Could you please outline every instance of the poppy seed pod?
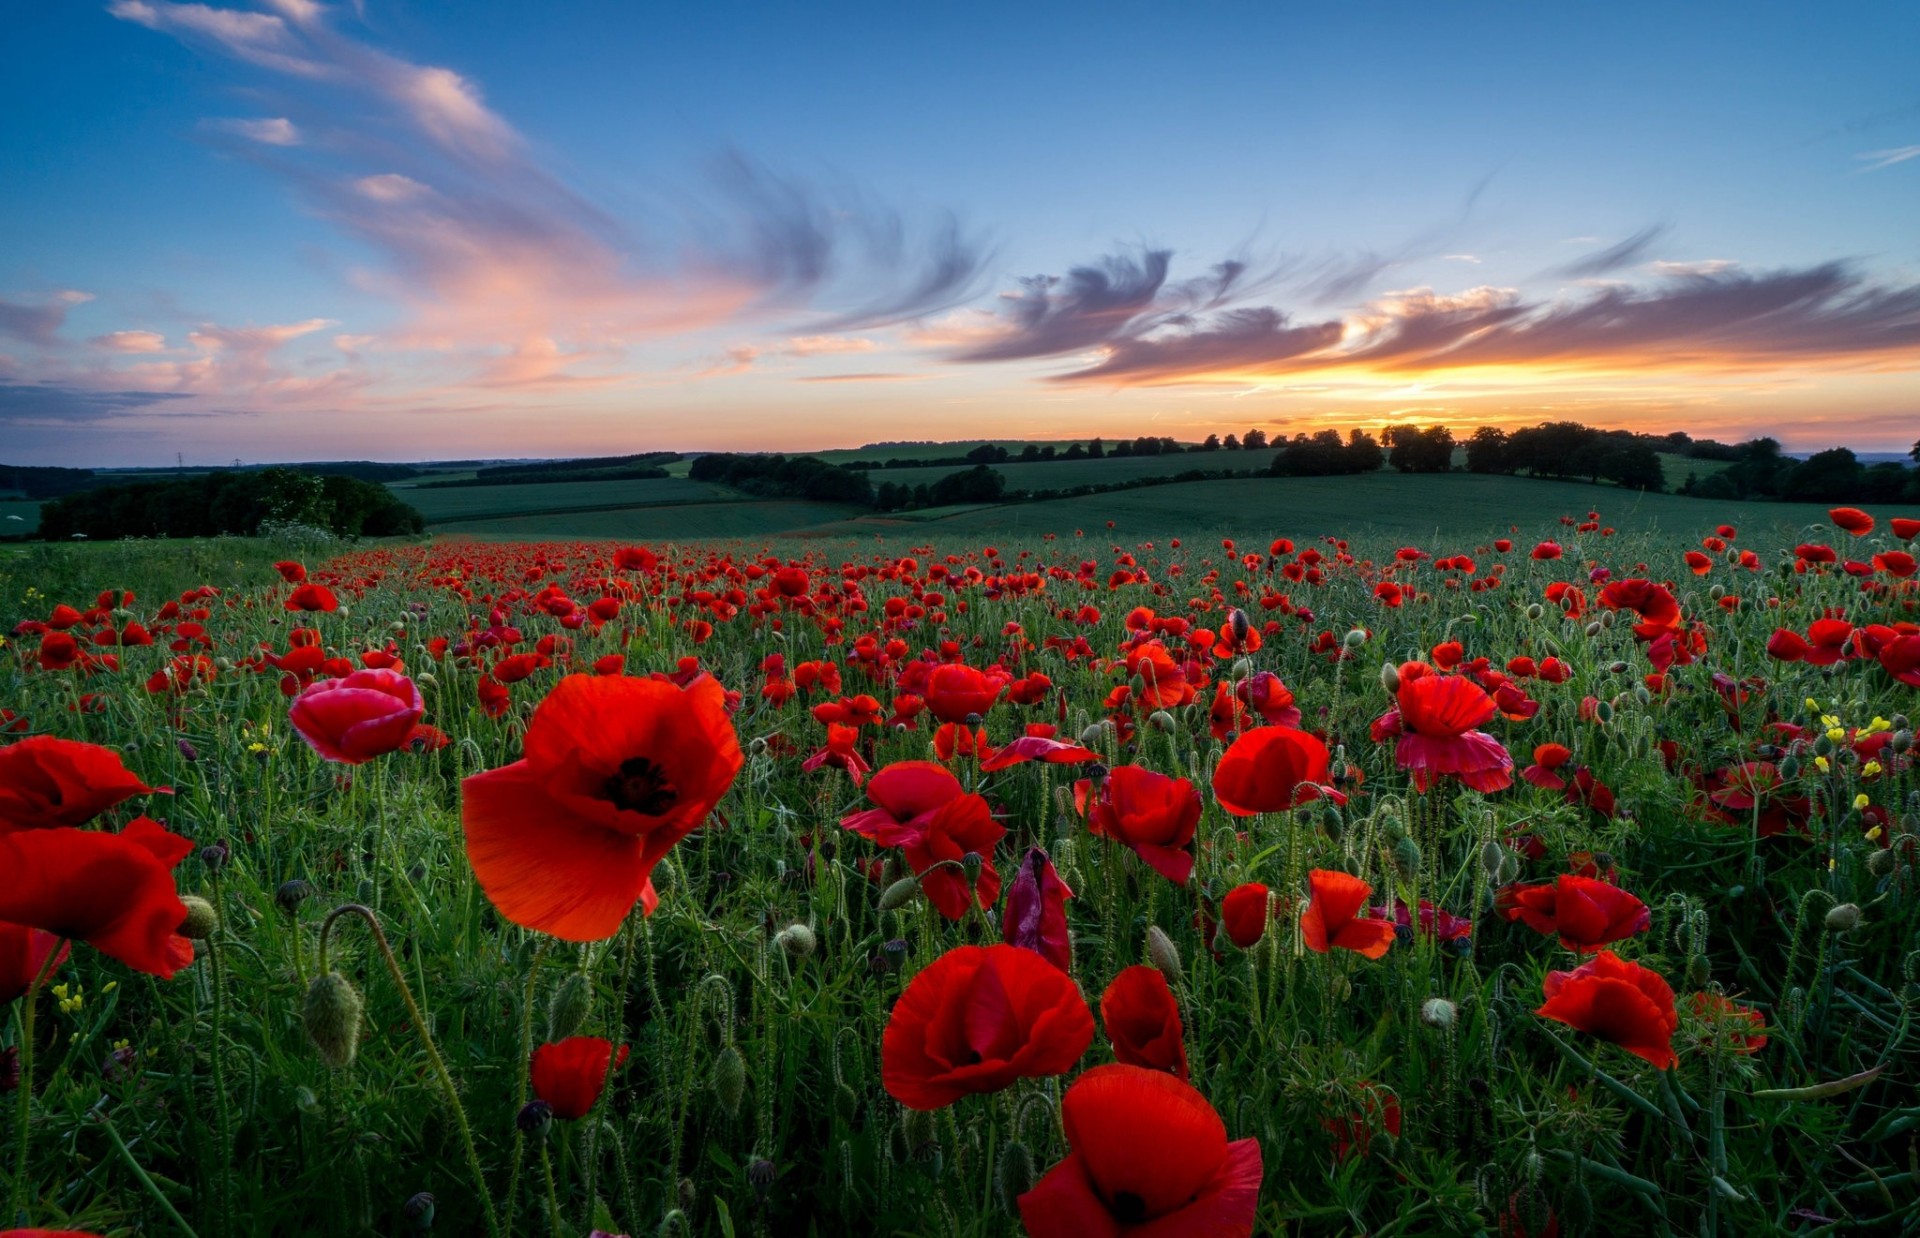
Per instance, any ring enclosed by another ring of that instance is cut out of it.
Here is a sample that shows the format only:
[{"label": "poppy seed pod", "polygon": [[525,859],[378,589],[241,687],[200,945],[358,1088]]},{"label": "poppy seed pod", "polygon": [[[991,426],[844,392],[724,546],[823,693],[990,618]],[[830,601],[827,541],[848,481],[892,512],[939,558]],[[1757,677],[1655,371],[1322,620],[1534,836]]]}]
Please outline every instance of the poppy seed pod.
[{"label": "poppy seed pod", "polygon": [[183,937],[193,940],[205,940],[218,928],[219,919],[214,907],[204,899],[194,896],[181,896],[181,903],[186,907],[186,916],[176,931]]},{"label": "poppy seed pod", "polygon": [[1157,925],[1150,925],[1146,932],[1146,952],[1151,962],[1171,981],[1181,984],[1184,980],[1184,970],[1178,950],[1166,933]]},{"label": "poppy seed pod", "polygon": [[1830,931],[1837,933],[1847,933],[1858,927],[1861,920],[1861,909],[1854,903],[1842,903],[1830,909],[1825,918],[1825,927]]},{"label": "poppy seed pod", "polygon": [[308,989],[303,1010],[303,1020],[308,1036],[325,1061],[335,1069],[344,1069],[352,1064],[356,1053],[364,1000],[348,980],[336,970],[315,978]]},{"label": "poppy seed pod", "polygon": [[553,1118],[553,1109],[551,1104],[543,1100],[536,1099],[528,1102],[520,1108],[515,1117],[516,1128],[521,1132],[536,1139],[544,1138],[551,1126]]},{"label": "poppy seed pod", "polygon": [[290,916],[297,914],[299,906],[315,891],[308,881],[296,878],[284,882],[276,889],[274,900],[279,909]]},{"label": "poppy seed pod", "polygon": [[547,1040],[555,1042],[564,1040],[578,1032],[590,1013],[592,997],[591,986],[583,974],[575,972],[567,975],[556,988],[549,1002]]},{"label": "poppy seed pod", "polygon": [[730,1044],[724,1047],[714,1062],[711,1081],[714,1094],[729,1117],[737,1116],[744,1094],[746,1083],[746,1069],[744,1060],[737,1047]]}]

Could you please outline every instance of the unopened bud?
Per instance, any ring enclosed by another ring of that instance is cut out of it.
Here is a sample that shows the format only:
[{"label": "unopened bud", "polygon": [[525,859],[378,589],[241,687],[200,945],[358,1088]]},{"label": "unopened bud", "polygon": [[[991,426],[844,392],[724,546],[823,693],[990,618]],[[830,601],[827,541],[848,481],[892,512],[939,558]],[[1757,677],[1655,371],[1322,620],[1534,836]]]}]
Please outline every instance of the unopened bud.
[{"label": "unopened bud", "polygon": [[1525,612],[1528,619],[1537,621],[1543,617],[1544,613],[1544,607],[1538,603],[1533,603],[1528,605]]},{"label": "unopened bud", "polygon": [[1603,629],[1609,630],[1615,625],[1615,611],[1608,610],[1603,612],[1600,616],[1599,622]]},{"label": "unopened bud", "polygon": [[1459,1011],[1454,1003],[1444,998],[1434,997],[1424,1002],[1420,1010],[1421,1021],[1429,1027],[1444,1031],[1452,1028]]},{"label": "unopened bud", "polygon": [[1586,636],[1590,639],[1598,637],[1603,629],[1601,625],[1598,621],[1590,621],[1585,627],[1584,631]]},{"label": "unopened bud", "polygon": [[896,881],[884,890],[878,903],[879,911],[890,911],[899,909],[916,897],[920,888],[919,877],[911,876]]},{"label": "unopened bud", "polygon": [[1368,636],[1366,631],[1357,628],[1349,631],[1344,638],[1344,645],[1350,649],[1356,649],[1367,642]]},{"label": "unopened bud", "polygon": [[297,914],[298,908],[314,891],[312,885],[304,880],[296,878],[282,883],[277,889],[274,896],[275,903],[283,912],[290,916]]},{"label": "unopened bud", "polygon": [[194,745],[187,739],[183,737],[177,740],[176,746],[182,758],[190,763],[197,762],[199,755]]},{"label": "unopened bud", "polygon": [[1861,918],[1861,909],[1853,903],[1843,903],[1832,908],[1825,917],[1825,927],[1830,931],[1837,933],[1845,933],[1853,930],[1859,925]]},{"label": "unopened bud", "polygon": [[712,1076],[713,1092],[723,1108],[730,1117],[736,1116],[743,1099],[746,1082],[746,1068],[744,1059],[737,1047],[729,1043],[715,1060]]},{"label": "unopened bud", "polygon": [[1896,864],[1896,858],[1893,851],[1889,847],[1873,851],[1869,854],[1867,860],[1867,866],[1870,873],[1877,877],[1884,877],[1892,872]]},{"label": "unopened bud", "polygon": [[774,943],[791,958],[800,959],[811,955],[817,947],[817,939],[812,929],[805,925],[796,923],[787,927],[774,937]]},{"label": "unopened bud", "polygon": [[1170,980],[1178,983],[1184,981],[1184,972],[1179,952],[1167,934],[1157,925],[1150,925],[1146,932],[1146,951],[1151,962]]},{"label": "unopened bud", "polygon": [[1612,722],[1614,715],[1614,710],[1612,704],[1606,701],[1600,701],[1596,707],[1596,716],[1602,724],[1607,724]]},{"label": "unopened bud", "polygon": [[1156,709],[1148,717],[1147,722],[1149,727],[1159,732],[1171,732],[1175,727],[1175,721],[1171,713],[1163,709]]},{"label": "unopened bud", "polygon": [[1082,746],[1091,748],[1101,743],[1106,735],[1106,723],[1092,723],[1081,731],[1079,741]]},{"label": "unopened bud", "polygon": [[436,1208],[436,1198],[432,1193],[423,1191],[415,1194],[406,1201],[402,1209],[402,1215],[415,1230],[424,1232],[431,1229],[434,1223]]},{"label": "unopened bud", "polygon": [[536,1099],[525,1103],[516,1114],[515,1121],[517,1129],[524,1134],[536,1139],[543,1139],[551,1126],[553,1119],[553,1108],[547,1101]]},{"label": "unopened bud", "polygon": [[1607,669],[1610,674],[1618,675],[1626,673],[1630,669],[1630,665],[1626,662],[1621,660],[1617,660],[1608,664]]},{"label": "unopened bud", "polygon": [[1779,770],[1783,778],[1790,780],[1798,778],[1802,769],[1802,764],[1798,756],[1790,754],[1781,761]]},{"label": "unopened bud", "polygon": [[1704,954],[1694,954],[1689,958],[1687,966],[1687,978],[1690,985],[1697,988],[1704,987],[1711,977],[1711,969],[1709,959]]},{"label": "unopened bud", "polygon": [[193,940],[205,940],[218,928],[219,918],[214,908],[207,900],[194,896],[182,896],[180,900],[186,909],[186,916],[176,931],[183,937]]},{"label": "unopened bud", "polygon": [[582,1026],[590,1013],[592,1001],[592,987],[583,973],[573,972],[567,975],[556,988],[549,1002],[547,1014],[549,1042],[558,1042],[573,1036]]},{"label": "unopened bud", "polygon": [[1379,676],[1380,683],[1384,691],[1389,695],[1395,695],[1399,692],[1400,679],[1398,670],[1390,661],[1382,665]]},{"label": "unopened bud", "polygon": [[1490,881],[1497,879],[1508,855],[1506,848],[1496,841],[1489,840],[1481,847],[1479,859],[1482,870]]},{"label": "unopened bud", "polygon": [[1888,746],[1895,754],[1904,755],[1912,749],[1914,738],[1913,733],[1909,730],[1900,730],[1893,733]]},{"label": "unopened bud", "polygon": [[1018,1198],[1033,1189],[1034,1182],[1034,1166],[1032,1153],[1022,1141],[1016,1139],[1007,1145],[1000,1155],[996,1183],[1001,1206],[1011,1215],[1018,1215]]},{"label": "unopened bud", "polygon": [[314,978],[307,992],[303,1012],[304,1025],[310,1039],[324,1060],[335,1069],[343,1069],[351,1065],[356,1054],[364,1002],[360,994],[345,977],[335,970]]},{"label": "unopened bud", "polygon": [[1412,837],[1403,837],[1394,844],[1390,853],[1392,862],[1397,873],[1403,880],[1412,881],[1420,874],[1422,860],[1422,852],[1418,843]]}]

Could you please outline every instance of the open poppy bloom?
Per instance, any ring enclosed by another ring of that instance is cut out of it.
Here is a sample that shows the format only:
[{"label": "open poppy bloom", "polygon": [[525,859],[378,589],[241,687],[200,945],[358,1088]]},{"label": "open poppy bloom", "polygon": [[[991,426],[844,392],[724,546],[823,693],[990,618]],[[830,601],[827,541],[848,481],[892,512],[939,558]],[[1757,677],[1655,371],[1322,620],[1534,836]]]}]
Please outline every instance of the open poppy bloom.
[{"label": "open poppy bloom", "polygon": [[1351,875],[1331,870],[1315,869],[1309,873],[1310,898],[1301,920],[1303,939],[1308,948],[1318,953],[1326,953],[1335,948],[1351,950],[1371,959],[1383,957],[1395,939],[1395,926],[1390,922],[1360,915],[1373,889],[1369,884]]},{"label": "open poppy bloom", "polygon": [[1071,972],[1072,952],[1064,902],[1075,895],[1056,871],[1046,850],[1036,847],[1029,850],[1008,892],[1002,924],[1004,941],[1034,951],[1064,972]]},{"label": "open poppy bloom", "polygon": [[1760,1011],[1733,1001],[1720,993],[1703,991],[1691,995],[1690,1004],[1692,1012],[1703,1024],[1700,1042],[1706,1046],[1721,1044],[1739,1054],[1753,1054],[1764,1048],[1768,1042],[1765,1017]]},{"label": "open poppy bloom", "polygon": [[966,723],[970,717],[983,718],[1006,688],[1009,678],[1004,675],[991,675],[958,662],[936,667],[928,677],[924,695],[927,708],[940,721],[948,723]]},{"label": "open poppy bloom", "polygon": [[502,915],[515,923],[568,940],[593,941],[610,937],[638,901],[649,915],[658,902],[649,874],[665,852],[702,823],[734,781],[743,760],[720,683],[703,675],[684,689],[664,679],[575,675],[565,677],[536,708],[527,728],[522,761],[467,777],[462,784],[462,817],[468,857],[481,887]]},{"label": "open poppy bloom", "polygon": [[551,1106],[554,1116],[568,1120],[586,1118],[602,1092],[611,1068],[624,1064],[628,1056],[628,1047],[623,1045],[615,1062],[612,1043],[602,1037],[576,1036],[554,1043],[543,1044],[533,1051],[530,1063],[530,1078],[534,1095]]},{"label": "open poppy bloom", "polygon": [[977,853],[985,860],[977,879],[977,897],[982,908],[997,902],[1002,880],[990,860],[994,849],[1007,831],[994,820],[985,799],[966,791],[954,774],[935,762],[905,761],[891,764],[874,775],[867,785],[867,796],[876,807],[842,817],[840,825],[884,846],[899,847],[913,872],[921,878],[921,886],[930,903],[950,919],[962,919],[974,894],[960,865],[968,853]]},{"label": "open poppy bloom", "polygon": [[1302,715],[1296,705],[1294,696],[1279,677],[1270,671],[1261,671],[1239,682],[1235,689],[1235,694],[1247,708],[1260,715],[1268,725],[1297,727]]},{"label": "open poppy bloom", "polygon": [[326,760],[347,764],[359,764],[403,747],[424,713],[424,700],[411,678],[391,670],[362,669],[340,678],[313,682],[305,688],[290,706],[289,721],[307,744]]},{"label": "open poppy bloom", "polygon": [[0,835],[8,831],[80,826],[130,797],[169,789],[149,787],[125,767],[118,752],[103,746],[47,736],[33,736],[0,748]]},{"label": "open poppy bloom", "polygon": [[1076,798],[1092,833],[1112,839],[1131,848],[1146,863],[1178,885],[1185,886],[1195,865],[1190,848],[1202,810],[1201,796],[1190,780],[1172,777],[1137,766],[1123,766],[1111,770],[1096,794],[1086,780],[1075,785]]},{"label": "open poppy bloom", "polygon": [[1561,874],[1553,884],[1515,885],[1503,888],[1496,896],[1496,907],[1509,921],[1520,920],[1543,935],[1558,935],[1562,946],[1580,953],[1592,953],[1607,944],[1644,932],[1651,926],[1651,912],[1639,898],[1608,883],[1583,876]]},{"label": "open poppy bloom", "polygon": [[1621,959],[1604,949],[1591,961],[1571,971],[1549,971],[1542,985],[1546,1001],[1535,1013],[1612,1043],[1664,1070],[1678,1062],[1670,1041],[1679,1025],[1673,992],[1663,977],[1645,967]]},{"label": "open poppy bloom", "polygon": [[336,612],[339,608],[338,599],[331,589],[318,583],[301,583],[291,592],[283,606],[289,611],[320,612]]},{"label": "open poppy bloom", "polygon": [[56,935],[45,930],[7,922],[0,922],[0,1007],[10,1003],[27,992],[32,983],[48,968],[48,960],[58,954],[58,960],[52,964],[52,970],[57,970],[69,953],[69,946]]},{"label": "open poppy bloom", "polygon": [[1016,1202],[1029,1238],[1245,1238],[1253,1233],[1263,1166],[1259,1143],[1252,1138],[1229,1142],[1222,1119],[1199,1091],[1173,1074],[1113,1063],[1086,1071],[1066,1092],[1060,1111],[1070,1153]]},{"label": "open poppy bloom", "polygon": [[1399,668],[1398,708],[1376,720],[1371,730],[1376,741],[1397,736],[1396,763],[1408,772],[1417,791],[1426,792],[1440,776],[1451,776],[1480,793],[1493,793],[1512,785],[1512,758],[1498,740],[1477,728],[1492,720],[1498,711],[1495,701],[1477,684],[1463,676],[1435,674],[1422,663],[1408,663]]},{"label": "open poppy bloom", "polygon": [[1249,949],[1264,937],[1270,915],[1270,889],[1262,883],[1244,883],[1229,891],[1221,901],[1220,916],[1229,938],[1241,949]]},{"label": "open poppy bloom", "polygon": [[1215,768],[1211,785],[1216,799],[1225,810],[1236,817],[1284,811],[1325,797],[1344,804],[1345,796],[1330,789],[1329,754],[1324,743],[1311,734],[1286,726],[1265,726],[1243,733],[1230,745]]},{"label": "open poppy bloom", "polygon": [[1059,1075],[1073,1068],[1090,1044],[1094,1029],[1091,1014],[1072,979],[1032,950],[1004,944],[958,947],[948,951],[913,978],[893,1008],[882,1042],[882,1083],[889,1095],[916,1111],[939,1109],[967,1095],[1002,1090],[1017,1078]]},{"label": "open poppy bloom", "polygon": [[1167,1072],[1183,1080],[1189,1078],[1183,1026],[1178,1006],[1164,976],[1156,967],[1136,964],[1119,972],[1103,994],[1100,1005],[1101,1021],[1119,1062]]},{"label": "open poppy bloom", "polygon": [[1874,517],[1858,508],[1848,507],[1837,507],[1829,510],[1829,517],[1836,526],[1854,536],[1864,536],[1872,532],[1875,526]]},{"label": "open poppy bloom", "polygon": [[177,893],[172,871],[193,849],[192,843],[142,816],[116,834],[67,828],[29,829],[0,834],[0,870],[8,876],[0,885],[0,922],[40,929],[61,938],[80,940],[139,971],[168,978],[193,961],[192,943],[178,933],[188,912]]}]

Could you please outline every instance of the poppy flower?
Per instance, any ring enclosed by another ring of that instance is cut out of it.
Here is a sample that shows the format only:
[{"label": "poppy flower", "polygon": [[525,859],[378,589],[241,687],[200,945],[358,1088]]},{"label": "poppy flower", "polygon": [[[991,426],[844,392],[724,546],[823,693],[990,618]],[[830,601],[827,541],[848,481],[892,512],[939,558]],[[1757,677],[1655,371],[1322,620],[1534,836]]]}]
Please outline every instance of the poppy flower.
[{"label": "poppy flower", "polygon": [[1496,897],[1496,907],[1509,921],[1520,920],[1543,935],[1557,935],[1565,948],[1581,953],[1592,953],[1609,943],[1631,937],[1647,930],[1651,924],[1651,912],[1639,898],[1604,881],[1576,875],[1561,874],[1553,884],[1505,886]]},{"label": "poppy flower", "polygon": [[1168,1072],[1183,1080],[1190,1078],[1179,1008],[1163,974],[1155,967],[1137,964],[1121,971],[1105,990],[1100,1003],[1101,1020],[1118,1062]]},{"label": "poppy flower", "polygon": [[37,664],[42,671],[56,671],[68,669],[82,660],[84,656],[75,638],[65,631],[50,631],[43,634],[36,653]]},{"label": "poppy flower", "polygon": [[132,796],[170,789],[149,787],[125,767],[118,752],[100,745],[36,735],[0,748],[0,835],[9,831],[79,826]]},{"label": "poppy flower", "polygon": [[1535,1013],[1612,1043],[1664,1070],[1678,1062],[1671,1040],[1679,1024],[1673,992],[1664,978],[1641,965],[1623,960],[1603,949],[1594,959],[1571,971],[1549,971],[1542,986],[1546,1001]]},{"label": "poppy flower", "polygon": [[1325,744],[1314,735],[1286,726],[1265,726],[1243,733],[1230,745],[1215,768],[1211,785],[1216,799],[1229,814],[1240,816],[1283,811],[1326,797],[1343,804],[1344,797],[1330,790],[1329,754]]},{"label": "poppy flower", "polygon": [[1890,522],[1890,528],[1894,535],[1900,539],[1910,541],[1920,534],[1920,519],[1895,517]]},{"label": "poppy flower", "polygon": [[1244,883],[1229,891],[1221,901],[1220,916],[1230,940],[1241,949],[1249,949],[1260,941],[1265,933],[1271,913],[1269,888],[1261,883]]},{"label": "poppy flower", "polygon": [[1522,771],[1522,778],[1533,785],[1552,790],[1563,790],[1567,785],[1565,777],[1558,772],[1572,758],[1571,750],[1558,743],[1548,742],[1536,746],[1533,753],[1533,764]]},{"label": "poppy flower", "polygon": [[957,947],[940,956],[910,982],[892,1010],[882,1043],[882,1082],[887,1092],[906,1107],[922,1111],[942,1108],[965,1095],[1002,1090],[1018,1078],[1057,1075],[1072,1069],[1090,1045],[1094,1030],[1092,1016],[1072,979],[1032,950],[1002,944]]},{"label": "poppy flower", "polygon": [[991,854],[1007,830],[993,820],[989,806],[981,796],[965,792],[956,776],[933,761],[898,761],[875,774],[867,785],[867,797],[876,807],[844,816],[839,824],[883,846],[899,847],[931,904],[952,920],[962,919],[974,894],[959,863],[969,853],[978,853],[985,860],[975,884],[981,907],[991,906],[998,898],[1002,881],[991,862]]},{"label": "poppy flower", "polygon": [[923,694],[928,710],[944,723],[966,723],[970,717],[984,717],[1004,690],[1008,681],[1005,676],[993,676],[965,664],[954,663],[937,666],[928,677]]},{"label": "poppy flower", "polygon": [[1326,1117],[1321,1125],[1332,1136],[1334,1157],[1341,1162],[1369,1155],[1372,1138],[1377,1130],[1396,1138],[1401,1136],[1403,1125],[1402,1112],[1397,1097],[1372,1083],[1363,1081],[1358,1086],[1361,1108],[1355,1113]]},{"label": "poppy flower", "polygon": [[1769,1038],[1763,1033],[1767,1022],[1761,1012],[1733,1001],[1720,993],[1704,991],[1693,994],[1690,999],[1691,1012],[1706,1025],[1701,1040],[1703,1044],[1724,1044],[1734,1052],[1742,1054],[1756,1053],[1767,1045]]},{"label": "poppy flower", "polygon": [[1076,795],[1092,833],[1113,839],[1133,849],[1140,858],[1175,884],[1185,886],[1195,863],[1190,848],[1202,810],[1201,796],[1189,779],[1171,777],[1135,765],[1112,768],[1096,794],[1086,780],[1076,785]]},{"label": "poppy flower", "polygon": [[1829,510],[1828,516],[1836,526],[1856,537],[1870,534],[1875,526],[1875,520],[1871,515],[1857,508],[1849,507],[1837,507]]},{"label": "poppy flower", "polygon": [[193,961],[192,944],[177,932],[188,914],[176,891],[172,870],[193,850],[193,844],[142,816],[116,834],[68,828],[26,829],[0,835],[0,870],[9,876],[0,886],[0,922],[40,929],[62,938],[82,941],[137,970],[167,978]]},{"label": "poppy flower", "polygon": [[611,1067],[623,1065],[628,1056],[628,1046],[622,1045],[616,1062],[612,1044],[606,1039],[588,1036],[574,1036],[558,1042],[540,1045],[531,1055],[530,1074],[532,1089],[536,1097],[551,1106],[555,1117],[576,1121],[589,1114],[604,1088]]},{"label": "poppy flower", "polygon": [[339,608],[338,599],[331,589],[323,585],[309,582],[298,585],[287,598],[283,608],[289,611],[320,612],[336,612]]},{"label": "poppy flower", "polygon": [[411,679],[392,670],[362,669],[338,679],[316,681],[305,688],[290,706],[289,721],[307,744],[324,759],[347,764],[358,764],[401,748],[424,713],[423,697]]},{"label": "poppy flower", "polygon": [[1036,847],[1030,849],[1009,889],[1002,924],[1004,941],[1034,951],[1064,972],[1070,972],[1072,960],[1071,942],[1065,910],[1065,901],[1075,895],[1056,871],[1046,850]]},{"label": "poppy flower", "polygon": [[1016,1201],[1029,1238],[1246,1238],[1253,1233],[1263,1166],[1259,1143],[1252,1138],[1229,1142],[1220,1116],[1196,1088],[1172,1075],[1125,1064],[1109,1064],[1084,1072],[1066,1092],[1060,1110],[1069,1153]]},{"label": "poppy flower", "polygon": [[517,924],[573,941],[599,941],[613,934],[637,901],[649,915],[657,902],[649,873],[670,848],[702,823],[732,783],[744,762],[719,682],[703,676],[684,689],[666,680],[569,674],[537,706],[528,724],[522,761],[468,777],[462,783],[462,818],[469,861],[482,888],[503,916]]},{"label": "poppy flower", "polygon": [[1099,754],[1080,745],[1043,736],[1029,734],[1015,738],[1005,745],[993,750],[991,755],[982,760],[979,767],[982,773],[993,772],[1036,759],[1051,764],[1078,764],[1099,759]]},{"label": "poppy flower", "polygon": [[[1472,937],[1473,919],[1456,915],[1434,905],[1430,900],[1421,899],[1418,908],[1420,934],[1426,938],[1444,943],[1466,942]],[[1411,938],[1414,913],[1406,901],[1396,900],[1393,905],[1391,918],[1398,932],[1403,936]],[[1373,916],[1383,919],[1388,917],[1388,909],[1384,904],[1373,908]]]},{"label": "poppy flower", "polygon": [[1351,950],[1371,959],[1378,959],[1385,954],[1396,937],[1393,923],[1360,915],[1373,889],[1369,884],[1352,875],[1330,870],[1314,869],[1309,874],[1310,899],[1301,920],[1304,945],[1318,953],[1326,953],[1335,948]]},{"label": "poppy flower", "polygon": [[57,952],[59,960],[52,965],[55,971],[69,954],[69,945],[58,936],[45,930],[7,922],[0,922],[0,1006],[5,1006],[24,994]]},{"label": "poppy flower", "polygon": [[1398,709],[1375,721],[1373,732],[1377,740],[1397,735],[1396,764],[1409,771],[1416,790],[1425,793],[1440,776],[1453,776],[1473,790],[1488,794],[1511,786],[1512,757],[1496,738],[1477,729],[1499,713],[1495,701],[1477,684],[1463,676],[1426,673],[1409,674],[1410,667],[1425,667],[1414,662],[1402,667],[1397,695]]},{"label": "poppy flower", "polygon": [[1234,691],[1247,708],[1260,715],[1268,725],[1296,728],[1302,718],[1293,694],[1278,676],[1269,671],[1261,671],[1239,682]]}]

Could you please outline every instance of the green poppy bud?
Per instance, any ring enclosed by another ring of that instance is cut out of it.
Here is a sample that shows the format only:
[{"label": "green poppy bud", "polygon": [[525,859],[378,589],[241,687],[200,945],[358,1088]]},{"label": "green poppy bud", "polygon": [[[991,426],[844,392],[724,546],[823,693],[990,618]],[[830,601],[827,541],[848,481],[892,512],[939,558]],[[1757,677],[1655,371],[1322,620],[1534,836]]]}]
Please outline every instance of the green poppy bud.
[{"label": "green poppy bud", "polygon": [[336,970],[315,978],[308,989],[303,1010],[303,1020],[308,1036],[324,1060],[335,1069],[345,1069],[352,1064],[357,1050],[364,1000],[348,980]]}]

